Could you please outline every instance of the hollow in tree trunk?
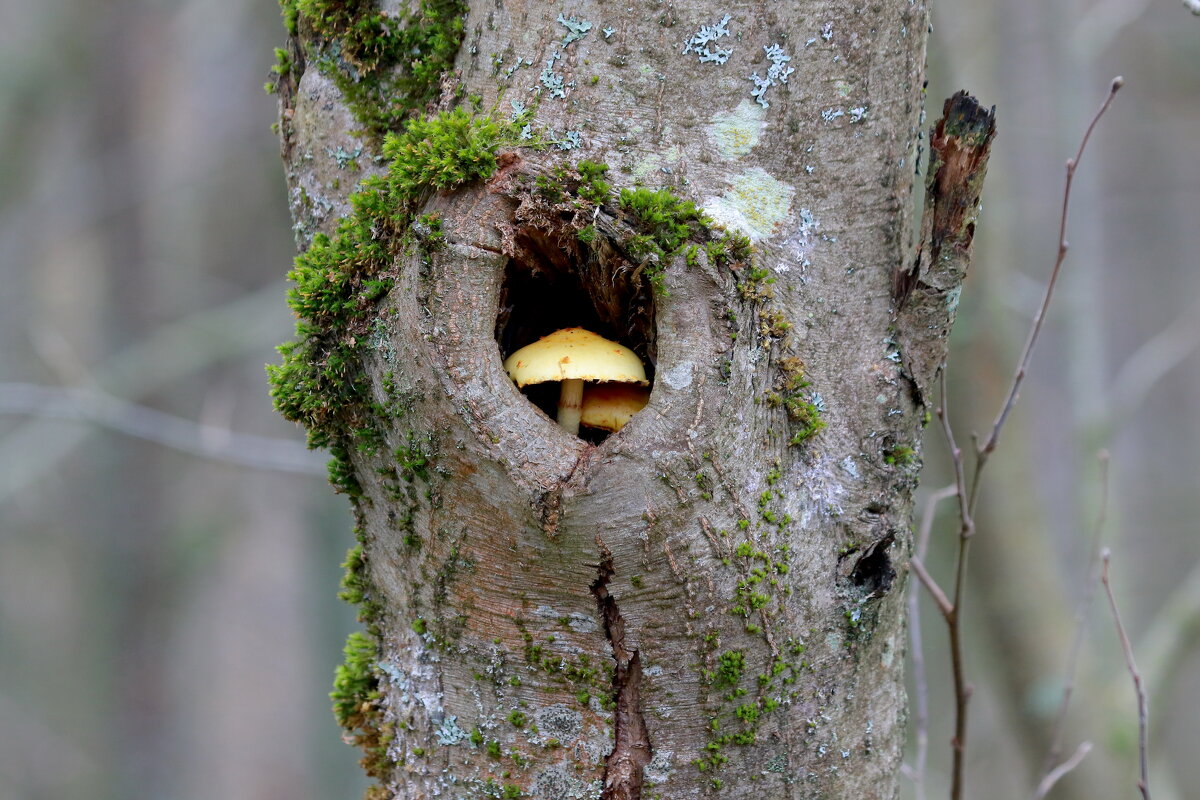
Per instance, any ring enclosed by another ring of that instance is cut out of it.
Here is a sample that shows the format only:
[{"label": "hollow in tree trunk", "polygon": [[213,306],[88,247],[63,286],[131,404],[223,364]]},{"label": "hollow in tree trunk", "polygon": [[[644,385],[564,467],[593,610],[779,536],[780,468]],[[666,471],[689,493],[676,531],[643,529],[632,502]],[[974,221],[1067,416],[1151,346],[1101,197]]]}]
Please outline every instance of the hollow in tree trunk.
[{"label": "hollow in tree trunk", "polygon": [[[374,797],[694,798],[896,797],[904,718],[902,586],[928,386],[941,362],[961,272],[928,282],[909,232],[911,195],[918,156],[927,12],[922,2],[626,5],[423,1],[418,7],[284,0],[291,36],[277,68],[283,147],[300,251],[291,301],[302,322],[272,375],[277,406],[333,453],[332,481],[353,499],[359,542],[348,559],[345,597],[360,604],[367,632],[352,637],[333,693],[338,718],[364,750]],[[514,351],[556,330],[580,326],[632,350],[644,364],[650,401],[616,432],[583,426],[577,436],[556,424],[557,381],[519,388],[501,365]]]}]

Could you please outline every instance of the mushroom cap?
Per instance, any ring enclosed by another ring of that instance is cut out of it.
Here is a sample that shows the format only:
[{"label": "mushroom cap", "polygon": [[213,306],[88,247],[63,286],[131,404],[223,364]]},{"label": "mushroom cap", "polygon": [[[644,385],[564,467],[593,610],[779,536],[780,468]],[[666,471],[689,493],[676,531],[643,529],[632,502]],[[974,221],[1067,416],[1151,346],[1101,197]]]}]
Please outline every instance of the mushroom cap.
[{"label": "mushroom cap", "polygon": [[630,349],[581,328],[567,328],[552,333],[514,352],[504,363],[504,368],[519,387],[549,381],[579,380],[592,381],[612,381],[648,385],[643,365],[639,357]]},{"label": "mushroom cap", "polygon": [[587,426],[615,432],[621,429],[633,415],[645,407],[649,398],[649,389],[638,386],[620,383],[608,383],[589,387],[584,391],[580,424]]}]

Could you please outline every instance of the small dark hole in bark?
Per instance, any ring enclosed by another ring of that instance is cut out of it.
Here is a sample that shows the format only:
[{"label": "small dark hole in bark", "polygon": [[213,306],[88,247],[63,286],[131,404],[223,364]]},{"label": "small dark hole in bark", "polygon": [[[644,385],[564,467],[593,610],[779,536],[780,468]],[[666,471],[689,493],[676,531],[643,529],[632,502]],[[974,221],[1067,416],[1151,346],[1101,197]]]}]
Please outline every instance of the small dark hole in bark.
[{"label": "small dark hole in bark", "polygon": [[890,534],[868,546],[863,555],[859,557],[850,576],[851,581],[870,595],[882,595],[890,589],[896,573],[892,565],[888,551],[894,540],[894,534]]},{"label": "small dark hole in bark", "polygon": [[[514,235],[516,255],[508,260],[497,316],[496,337],[503,361],[516,350],[562,328],[581,327],[630,348],[642,359],[648,379],[653,383],[656,354],[654,325],[655,305],[652,285],[598,230],[589,244],[579,241],[576,229],[565,219],[557,231],[528,226],[520,229]],[[554,382],[525,386],[523,393],[551,418],[555,417],[560,387]],[[608,436],[608,431],[581,428],[580,437],[597,444]]]}]

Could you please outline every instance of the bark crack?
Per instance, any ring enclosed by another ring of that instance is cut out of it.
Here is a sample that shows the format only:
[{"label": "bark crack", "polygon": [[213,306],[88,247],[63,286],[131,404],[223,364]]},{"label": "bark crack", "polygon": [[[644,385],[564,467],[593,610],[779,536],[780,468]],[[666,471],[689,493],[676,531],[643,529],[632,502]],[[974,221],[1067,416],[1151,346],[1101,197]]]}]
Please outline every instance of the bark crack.
[{"label": "bark crack", "polygon": [[615,706],[614,719],[614,748],[606,759],[602,800],[642,800],[643,768],[651,761],[652,750],[641,706],[641,687],[642,671],[639,651],[628,649],[625,640],[625,623],[615,600],[606,589],[615,571],[611,552],[598,540],[601,558],[596,581],[592,583],[591,590],[596,599],[605,634],[611,645],[616,665],[613,682]]}]

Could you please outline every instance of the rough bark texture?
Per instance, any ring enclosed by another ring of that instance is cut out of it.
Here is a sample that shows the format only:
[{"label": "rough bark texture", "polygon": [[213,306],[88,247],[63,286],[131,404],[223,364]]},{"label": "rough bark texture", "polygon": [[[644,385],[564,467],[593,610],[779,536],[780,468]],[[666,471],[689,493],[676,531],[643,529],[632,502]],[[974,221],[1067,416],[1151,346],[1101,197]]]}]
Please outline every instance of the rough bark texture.
[{"label": "rough bark texture", "polygon": [[[383,429],[370,446],[346,447],[361,494],[355,501],[363,552],[352,566],[380,642],[373,686],[357,711],[379,796],[472,798],[895,797],[904,723],[902,586],[924,404],[900,353],[900,341],[921,347],[922,364],[939,364],[947,330],[895,312],[895,277],[910,263],[910,202],[920,121],[927,11],[920,2],[744,4],[537,4],[497,0],[473,4],[441,108],[477,94],[476,107],[507,118],[515,102],[534,107],[533,130],[557,146],[506,151],[491,179],[430,196],[419,212],[440,217],[444,239],[435,246],[407,248],[387,272],[392,288],[352,332]],[[501,368],[502,357],[529,338],[521,317],[554,295],[516,296],[548,274],[604,326],[646,358],[654,376],[651,403],[620,432],[596,444],[567,434],[520,393]],[[346,213],[353,182],[387,167],[312,55],[320,40],[302,21],[289,47],[292,63],[281,82],[284,150],[301,248]],[[580,158],[607,163],[613,187],[666,187],[754,241],[754,261],[678,251],[659,264],[633,256],[638,224],[613,196],[591,204],[572,200]],[[702,26],[718,26],[727,13],[729,34],[682,52]],[[537,190],[538,178],[567,185],[566,200]],[[577,231],[590,223],[598,238],[581,245]],[[647,278],[661,268],[661,290]]]}]

